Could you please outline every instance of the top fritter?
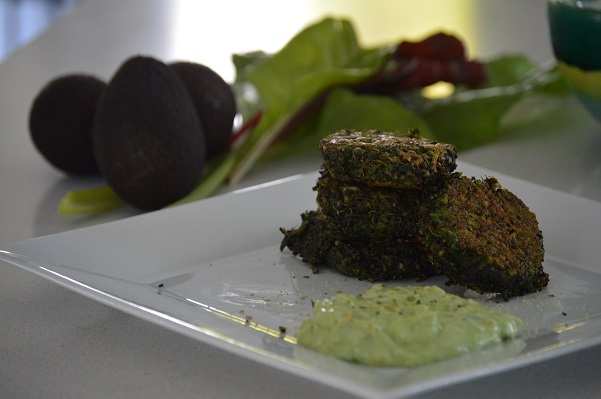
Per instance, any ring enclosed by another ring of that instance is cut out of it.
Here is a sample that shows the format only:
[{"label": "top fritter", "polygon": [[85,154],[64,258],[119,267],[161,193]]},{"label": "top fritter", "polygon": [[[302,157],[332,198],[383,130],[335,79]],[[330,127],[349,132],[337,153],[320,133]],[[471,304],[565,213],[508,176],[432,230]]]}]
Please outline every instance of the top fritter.
[{"label": "top fritter", "polygon": [[377,131],[354,132],[343,130],[330,135],[320,142],[320,149],[323,159],[323,168],[334,178],[344,181],[360,183],[372,186],[406,189],[414,189],[435,188],[446,181],[456,167],[456,148],[452,145],[438,142],[421,137],[411,132],[407,134],[388,133]]}]

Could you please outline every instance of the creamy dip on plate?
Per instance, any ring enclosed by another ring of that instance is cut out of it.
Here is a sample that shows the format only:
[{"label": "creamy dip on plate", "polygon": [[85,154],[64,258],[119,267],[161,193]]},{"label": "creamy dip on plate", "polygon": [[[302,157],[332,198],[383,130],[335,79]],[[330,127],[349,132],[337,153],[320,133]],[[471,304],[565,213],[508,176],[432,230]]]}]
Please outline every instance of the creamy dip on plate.
[{"label": "creamy dip on plate", "polygon": [[437,286],[387,287],[378,284],[373,286],[362,295],[356,296],[340,293],[331,298],[315,302],[312,316],[303,322],[297,334],[298,345],[344,360],[371,366],[414,367],[458,356],[515,338],[523,323],[519,318],[483,305],[471,299],[466,299],[447,293]]}]

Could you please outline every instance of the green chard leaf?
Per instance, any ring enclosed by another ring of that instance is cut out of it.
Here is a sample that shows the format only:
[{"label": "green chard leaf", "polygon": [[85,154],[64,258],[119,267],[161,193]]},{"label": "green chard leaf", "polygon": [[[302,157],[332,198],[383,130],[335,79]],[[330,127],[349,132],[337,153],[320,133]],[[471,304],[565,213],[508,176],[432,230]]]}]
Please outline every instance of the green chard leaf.
[{"label": "green chard leaf", "polygon": [[418,115],[408,110],[393,98],[374,95],[359,95],[346,88],[338,88],[330,93],[320,111],[315,114],[312,119],[300,125],[286,136],[277,141],[269,148],[260,160],[265,161],[317,152],[319,141],[332,132],[344,129],[355,130],[375,130],[404,133],[409,129],[417,128],[423,137],[433,137],[427,123]]},{"label": "green chard leaf", "polygon": [[66,215],[73,215],[104,212],[116,209],[125,205],[125,203],[110,187],[105,186],[97,188],[82,190],[70,191],[62,198],[59,204],[59,213]]},{"label": "green chard leaf", "polygon": [[288,43],[282,50],[270,57],[258,56],[244,58],[238,62],[236,85],[241,85],[249,83],[255,87],[264,105],[263,115],[259,123],[240,145],[228,155],[236,158],[236,164],[229,178],[234,182],[240,179],[276,138],[280,130],[290,122],[292,118],[308,104],[330,88],[341,85],[350,85],[361,81],[374,74],[383,63],[392,49],[383,47],[373,50],[363,49],[359,44],[353,26],[349,21],[327,18],[303,30]]},{"label": "green chard leaf", "polygon": [[534,94],[557,95],[569,95],[569,89],[565,80],[554,65],[537,65],[524,56],[503,56],[486,63],[489,74],[489,78],[486,84],[478,88],[472,89],[458,87],[453,94],[443,99],[426,101],[422,103],[420,113],[428,123],[438,139],[456,145],[458,149],[464,150],[488,143],[499,139],[500,128],[503,118],[512,107],[526,96]]}]

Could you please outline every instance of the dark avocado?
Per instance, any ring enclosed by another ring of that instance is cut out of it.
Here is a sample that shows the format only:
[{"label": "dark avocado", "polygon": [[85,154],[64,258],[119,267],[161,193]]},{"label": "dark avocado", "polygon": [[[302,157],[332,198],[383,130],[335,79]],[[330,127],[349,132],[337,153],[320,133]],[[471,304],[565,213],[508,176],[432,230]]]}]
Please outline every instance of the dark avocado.
[{"label": "dark avocado", "polygon": [[232,132],[233,121],[237,111],[234,94],[231,88],[218,74],[208,67],[200,64],[189,62],[177,62],[169,65],[178,75],[183,82],[193,101],[204,131],[207,151],[207,157],[211,157],[223,151]]},{"label": "dark avocado", "polygon": [[95,175],[99,173],[93,152],[91,135],[93,119],[98,101],[107,83],[93,76],[79,74],[69,74],[54,79],[47,83],[37,95],[33,101],[29,116],[29,128],[31,138],[36,148],[48,162],[58,169],[69,174],[78,175]]},{"label": "dark avocado", "polygon": [[187,195],[198,183],[202,174],[205,158],[205,146],[202,128],[191,99],[176,73],[162,62],[150,57],[134,56],[123,63],[110,81],[99,102],[92,135],[95,156],[101,173],[113,190],[132,206],[147,210],[159,209]]}]

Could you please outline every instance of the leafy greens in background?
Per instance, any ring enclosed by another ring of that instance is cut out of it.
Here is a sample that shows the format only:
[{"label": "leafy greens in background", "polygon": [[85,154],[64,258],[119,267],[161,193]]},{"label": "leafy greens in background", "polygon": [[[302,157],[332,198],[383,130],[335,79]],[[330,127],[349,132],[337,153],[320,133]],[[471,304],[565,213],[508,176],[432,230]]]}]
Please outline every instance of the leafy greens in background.
[{"label": "leafy greens in background", "polygon": [[513,106],[525,97],[535,95],[566,95],[570,94],[566,81],[554,65],[537,65],[525,57],[521,56],[503,56],[485,64],[489,74],[488,82],[475,89],[457,88],[453,94],[443,99],[426,101],[418,111],[425,119],[433,131],[438,140],[455,144],[460,151],[489,143],[499,139],[500,127],[503,118],[509,110]]},{"label": "leafy greens in background", "polygon": [[[443,34],[424,40],[431,46],[406,42],[369,49],[360,46],[352,24],[346,20],[327,18],[301,31],[283,48],[275,54],[256,52],[233,56],[237,79],[233,85],[242,119],[253,123],[243,129],[245,134],[236,135],[229,151],[220,158],[213,160],[198,188],[176,204],[194,201],[209,196],[223,184],[240,181],[257,160],[265,161],[317,151],[319,140],[328,134],[340,129],[362,130],[369,129],[403,132],[416,127],[425,136],[454,144],[461,150],[499,140],[499,127],[503,117],[514,104],[531,95],[569,95],[567,84],[554,66],[539,66],[523,55],[503,56],[481,64],[486,72],[486,80],[477,86],[462,84],[463,75],[454,84],[452,94],[442,99],[430,99],[422,96],[419,84],[411,86],[400,84],[401,89],[383,93],[369,89],[386,84],[389,78],[414,83],[416,77],[429,84],[430,72],[438,67],[428,69],[429,62],[439,63],[443,66],[459,67],[469,71],[479,66],[463,59],[463,48],[458,40]],[[91,198],[82,191],[69,193],[62,201],[59,210],[63,213],[95,212],[88,206]],[[402,45],[406,45],[420,56],[425,53],[424,58],[396,58]],[[107,201],[114,201],[115,193],[102,191]],[[428,57],[440,50],[441,43],[448,46],[433,60]],[[97,197],[93,200],[100,212],[103,199]],[[450,80],[441,75],[440,80]]]},{"label": "leafy greens in background", "polygon": [[261,119],[258,124],[239,146],[230,152],[228,156],[236,158],[236,162],[229,179],[238,181],[273,141],[280,130],[293,121],[296,114],[302,111],[309,103],[330,87],[349,85],[362,81],[374,74],[384,61],[388,49],[367,50],[360,47],[354,29],[350,22],[343,20],[327,19],[299,33],[279,52],[270,57],[262,57],[250,64],[248,58],[242,63],[236,63],[237,71],[236,85],[248,83],[256,88],[263,106]]}]

